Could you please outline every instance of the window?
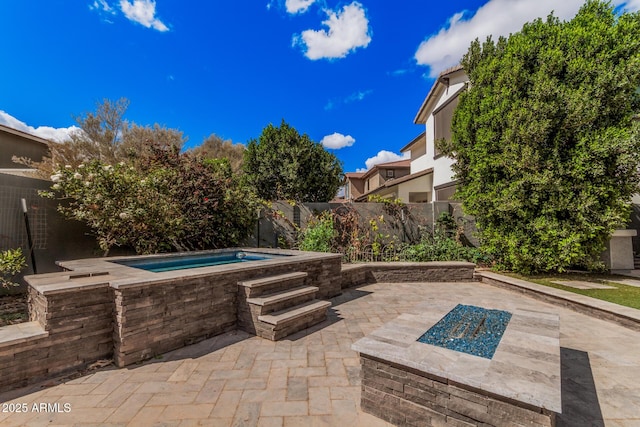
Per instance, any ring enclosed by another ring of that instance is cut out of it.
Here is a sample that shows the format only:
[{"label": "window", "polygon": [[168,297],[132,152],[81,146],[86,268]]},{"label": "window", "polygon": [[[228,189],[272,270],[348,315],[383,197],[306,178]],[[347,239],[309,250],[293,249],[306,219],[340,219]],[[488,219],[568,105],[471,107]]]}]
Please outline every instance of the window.
[{"label": "window", "polygon": [[434,152],[434,158],[440,156],[440,152],[437,147],[437,142],[440,140],[450,141],[451,137],[451,124],[454,111],[458,104],[459,98],[459,94],[468,87],[465,85],[460,89],[450,98],[433,112],[434,120],[434,142],[436,146]]},{"label": "window", "polygon": [[436,199],[438,201],[455,200],[453,197],[457,186],[457,182],[453,182],[438,186],[435,187]]},{"label": "window", "polygon": [[441,154],[437,147],[437,141],[444,139],[448,142],[451,138],[451,125],[453,113],[458,103],[458,97],[456,96],[449,100],[442,106],[434,112],[434,129],[436,146],[434,153],[434,157],[435,157]]},{"label": "window", "polygon": [[394,172],[396,172],[392,169],[387,169],[386,172],[386,177],[389,178],[394,178]]}]

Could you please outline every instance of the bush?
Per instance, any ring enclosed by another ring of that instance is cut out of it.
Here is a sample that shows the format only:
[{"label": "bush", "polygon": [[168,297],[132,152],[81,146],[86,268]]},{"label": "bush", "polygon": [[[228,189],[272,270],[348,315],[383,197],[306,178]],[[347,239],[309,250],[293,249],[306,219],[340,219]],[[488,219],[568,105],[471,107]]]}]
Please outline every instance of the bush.
[{"label": "bush", "polygon": [[3,288],[7,288],[11,286],[17,286],[17,283],[12,282],[12,278],[27,266],[26,261],[21,249],[17,248],[18,249],[10,249],[0,252],[0,284]]},{"label": "bush", "polygon": [[408,261],[422,262],[429,261],[466,261],[478,264],[485,264],[490,261],[490,257],[477,248],[464,246],[451,237],[447,236],[447,232],[444,229],[436,227],[433,231],[428,231],[424,232],[420,242],[416,244],[407,246],[401,251],[401,257]]},{"label": "bush", "polygon": [[324,252],[342,253],[346,255],[349,260],[412,261],[420,262],[427,261],[467,261],[479,264],[488,264],[491,259],[488,255],[478,248],[465,246],[458,241],[459,231],[452,216],[448,214],[441,215],[433,229],[423,229],[417,244],[399,244],[395,236],[381,235],[378,228],[379,222],[384,220],[379,217],[369,220],[368,227],[359,226],[359,219],[354,210],[344,209],[339,211],[326,211],[311,219],[307,227],[301,231],[298,237],[298,246],[300,250]]},{"label": "bush", "polygon": [[217,160],[212,161],[179,153],[177,149],[165,150],[157,150],[135,167],[122,163],[110,165],[97,161],[82,164],[77,168],[66,167],[57,170],[51,178],[54,183],[50,192],[42,192],[44,196],[64,200],[57,209],[67,217],[84,222],[92,229],[105,256],[112,246],[131,246],[139,254],[183,250],[203,249],[238,245],[252,230],[258,201],[251,191],[232,175],[228,162]]},{"label": "bush", "polygon": [[313,217],[307,226],[307,228],[300,233],[298,243],[299,249],[305,251],[328,252],[332,252],[334,244],[334,240],[337,235],[337,233],[334,227],[334,221],[332,213],[328,211],[324,211],[319,217]]}]

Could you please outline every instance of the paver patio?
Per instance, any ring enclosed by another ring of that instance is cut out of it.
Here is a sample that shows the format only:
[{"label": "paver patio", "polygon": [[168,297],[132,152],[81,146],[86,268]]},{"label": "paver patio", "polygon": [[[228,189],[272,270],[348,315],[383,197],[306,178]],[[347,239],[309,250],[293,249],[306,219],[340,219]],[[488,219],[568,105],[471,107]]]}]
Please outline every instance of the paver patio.
[{"label": "paver patio", "polygon": [[[102,369],[85,376],[58,384],[54,382],[0,395],[1,409],[9,410],[12,403],[26,404],[27,413],[0,412],[0,426],[184,426],[199,425],[222,426],[384,426],[388,424],[360,410],[360,365],[358,355],[350,349],[353,342],[403,313],[416,313],[416,306],[427,301],[438,303],[449,301],[509,310],[520,308],[558,313],[560,317],[563,413],[558,420],[558,426],[640,426],[640,333],[609,322],[596,319],[515,293],[477,282],[469,283],[380,283],[349,289],[333,300],[333,306],[326,322],[281,341],[273,342],[238,331],[226,334],[164,355],[160,358],[123,369]],[[41,404],[52,403],[45,412],[34,412],[34,402],[39,409]],[[65,413],[64,404],[70,404],[70,411]]]}]

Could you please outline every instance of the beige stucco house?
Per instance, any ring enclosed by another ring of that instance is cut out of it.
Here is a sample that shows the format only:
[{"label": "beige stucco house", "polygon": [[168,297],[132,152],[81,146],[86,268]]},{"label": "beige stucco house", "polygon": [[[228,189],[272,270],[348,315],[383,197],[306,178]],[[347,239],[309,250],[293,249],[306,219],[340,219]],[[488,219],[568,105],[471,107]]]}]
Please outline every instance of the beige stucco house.
[{"label": "beige stucco house", "polygon": [[402,160],[398,161],[390,162],[375,165],[366,172],[345,173],[345,199],[349,202],[358,202],[367,201],[368,197],[375,194],[381,197],[397,198],[397,187],[395,184],[398,180],[410,174],[410,160]]},{"label": "beige stucco house", "polygon": [[426,185],[422,190],[428,194],[427,201],[442,201],[451,200],[455,190],[456,182],[454,178],[454,173],[451,167],[455,162],[452,158],[445,156],[438,151],[435,142],[441,139],[447,140],[451,138],[451,123],[454,111],[458,103],[458,97],[468,86],[468,78],[461,66],[456,66],[442,72],[430,90],[414,119],[414,123],[425,126],[425,132],[417,137],[402,148],[401,152],[410,153],[411,163],[411,176],[431,170],[430,177],[423,180]]}]

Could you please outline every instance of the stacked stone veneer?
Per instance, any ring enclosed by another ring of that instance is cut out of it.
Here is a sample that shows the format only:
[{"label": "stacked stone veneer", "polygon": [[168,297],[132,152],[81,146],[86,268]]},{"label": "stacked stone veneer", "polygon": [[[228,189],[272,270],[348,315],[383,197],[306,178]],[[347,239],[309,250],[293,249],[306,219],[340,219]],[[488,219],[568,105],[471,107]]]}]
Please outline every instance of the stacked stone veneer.
[{"label": "stacked stone veneer", "polygon": [[121,367],[150,358],[156,355],[235,329],[236,319],[236,285],[232,277],[221,277],[216,280],[206,276],[159,283],[123,286],[115,288],[115,330],[113,335],[114,355],[115,364]]},{"label": "stacked stone veneer", "polygon": [[[388,264],[373,263],[341,273],[341,256],[337,254],[306,254],[267,264],[243,264],[241,269],[231,267],[203,269],[203,274],[194,274],[194,270],[158,274],[111,263],[104,259],[69,261],[62,266],[79,274],[72,278],[69,272],[52,273],[25,277],[29,285],[30,322],[0,328],[0,391],[12,389],[69,371],[82,368],[98,360],[112,358],[121,367],[185,346],[238,327],[238,282],[269,276],[297,272],[308,273],[304,285],[318,288],[316,299],[327,299],[340,295],[345,275],[351,274],[351,285],[379,280],[403,281],[403,274],[409,274],[412,281],[467,280],[473,276],[473,265],[466,263],[421,263],[417,266],[407,263]],[[319,312],[303,321],[310,325],[321,320],[326,313]],[[300,325],[290,326],[297,330]],[[291,332],[283,329],[282,334]]]},{"label": "stacked stone veneer", "polygon": [[514,426],[549,427],[555,425],[555,413],[521,403],[517,406],[514,401],[493,396],[486,392],[468,387],[445,379],[389,362],[361,355],[362,379],[361,406],[363,410],[398,426]]},{"label": "stacked stone veneer", "polygon": [[317,294],[318,298],[330,298],[340,293],[340,258],[336,256],[320,260],[294,262],[289,264],[254,267],[190,278],[182,277],[162,282],[115,284],[115,308],[116,312],[114,342],[114,358],[117,366],[125,366],[183,346],[191,344],[236,328],[238,315],[238,282],[271,275],[302,271],[308,274],[308,283],[319,288]]},{"label": "stacked stone veneer", "polygon": [[[494,354],[490,359],[419,342],[420,337],[454,308],[456,304],[429,301],[417,305],[414,310],[417,314],[402,314],[354,343],[352,349],[360,353],[362,382],[361,406],[364,410],[399,426],[520,426],[547,427],[555,425],[556,414],[562,411],[560,363],[559,316],[555,313],[547,313],[522,309],[509,310],[512,316]],[[505,309],[494,306],[484,308]]]},{"label": "stacked stone veneer", "polygon": [[342,266],[342,289],[368,283],[383,282],[391,283],[412,282],[445,282],[468,281],[473,280],[475,264],[467,262],[446,261],[442,262],[376,262],[357,264],[347,264]]},{"label": "stacked stone veneer", "polygon": [[162,273],[153,273],[112,263],[104,259],[69,261],[63,266],[74,271],[28,276],[31,322],[0,328],[0,392],[26,385],[42,379],[84,367],[98,360],[113,358],[117,366],[122,367],[202,340],[236,328],[238,316],[238,282],[272,275],[303,271],[308,274],[307,285],[318,287],[316,298],[328,299],[341,293],[340,254],[304,254],[285,258],[271,263],[250,263]]},{"label": "stacked stone veneer", "polygon": [[7,326],[0,329],[0,360],[0,391],[21,387],[40,379],[83,367],[100,359],[111,358],[113,353],[113,314],[114,302],[113,291],[106,282],[87,285],[75,285],[71,291],[44,287],[39,290],[29,287],[30,313],[30,323]]}]

